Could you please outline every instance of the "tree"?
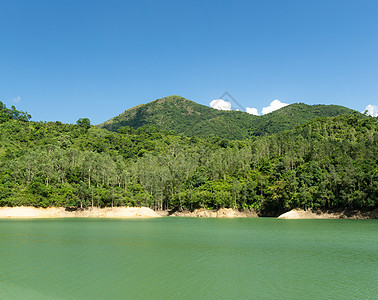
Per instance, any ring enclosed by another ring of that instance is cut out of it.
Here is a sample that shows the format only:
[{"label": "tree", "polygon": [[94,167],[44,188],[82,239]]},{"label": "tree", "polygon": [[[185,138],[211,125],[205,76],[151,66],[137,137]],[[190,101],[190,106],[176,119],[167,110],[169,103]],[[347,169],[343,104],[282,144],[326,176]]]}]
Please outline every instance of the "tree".
[{"label": "tree", "polygon": [[87,118],[81,118],[75,123],[81,127],[86,128],[84,129],[89,129],[91,124],[90,125],[90,120]]}]

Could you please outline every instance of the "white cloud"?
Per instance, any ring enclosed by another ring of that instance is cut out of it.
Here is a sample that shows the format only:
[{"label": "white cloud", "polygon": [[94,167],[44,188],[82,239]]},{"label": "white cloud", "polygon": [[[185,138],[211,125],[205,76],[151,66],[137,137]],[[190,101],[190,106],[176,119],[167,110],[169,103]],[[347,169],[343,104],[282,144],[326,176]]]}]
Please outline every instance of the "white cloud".
[{"label": "white cloud", "polygon": [[21,101],[21,97],[19,96],[13,99],[12,100],[13,103],[20,103]]},{"label": "white cloud", "polygon": [[216,99],[211,101],[210,106],[215,109],[222,110],[231,110],[231,102],[222,100],[223,99]]},{"label": "white cloud", "polygon": [[259,114],[257,109],[255,108],[253,108],[247,107],[246,110],[247,113],[258,116]]},{"label": "white cloud", "polygon": [[363,112],[367,111],[367,114],[374,117],[378,117],[378,106],[376,105],[369,105],[371,104],[367,105],[365,109],[362,113],[365,113]]},{"label": "white cloud", "polygon": [[290,105],[289,104],[281,102],[277,99],[271,102],[269,106],[265,107],[263,107],[262,112],[262,114],[267,114],[279,109],[288,105]]}]

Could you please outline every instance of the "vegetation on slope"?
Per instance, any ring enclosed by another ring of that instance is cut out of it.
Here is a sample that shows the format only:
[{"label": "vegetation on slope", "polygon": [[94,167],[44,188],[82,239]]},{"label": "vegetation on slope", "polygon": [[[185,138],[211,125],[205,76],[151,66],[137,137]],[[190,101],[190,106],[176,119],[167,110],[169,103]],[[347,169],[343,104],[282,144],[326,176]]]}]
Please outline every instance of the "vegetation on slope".
[{"label": "vegetation on slope", "polygon": [[217,136],[228,139],[236,139],[241,140],[255,136],[259,136],[276,133],[295,128],[297,126],[305,123],[317,117],[327,117],[353,113],[354,111],[341,106],[331,105],[320,105],[310,106],[302,103],[290,105],[266,115],[260,116],[256,116],[240,111],[220,111],[194,102],[179,96],[170,96],[165,98],[159,99],[146,104],[137,106],[126,111],[120,115],[100,125],[100,127],[115,131],[124,126],[128,126],[134,128],[139,128],[145,126],[153,126],[168,131],[172,130],[187,136],[199,136],[205,138]]},{"label": "vegetation on slope", "polygon": [[0,126],[0,206],[32,205],[37,206],[75,206],[79,207],[123,205],[138,206],[148,206],[155,209],[183,209],[231,207],[236,208],[255,208],[264,215],[274,215],[293,208],[376,208],[378,196],[378,119],[355,114],[328,118],[319,118],[294,129],[269,136],[257,137],[242,141],[232,141],[215,137],[208,140],[165,132],[153,127],[145,127],[135,130],[129,127],[123,127],[116,133],[90,125],[83,119],[76,125],[69,125],[58,122],[32,122],[15,118],[2,119]]}]

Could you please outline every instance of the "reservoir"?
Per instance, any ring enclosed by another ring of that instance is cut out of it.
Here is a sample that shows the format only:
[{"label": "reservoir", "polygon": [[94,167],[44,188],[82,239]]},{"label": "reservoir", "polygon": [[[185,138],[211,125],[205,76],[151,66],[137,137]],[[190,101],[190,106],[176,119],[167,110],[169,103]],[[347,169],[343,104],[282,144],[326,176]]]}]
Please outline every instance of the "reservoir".
[{"label": "reservoir", "polygon": [[360,299],[375,299],[378,293],[377,283],[378,257],[378,220],[285,220],[269,218],[218,219],[165,217],[153,219],[49,219],[0,220],[0,299],[126,299],[144,298],[157,299],[259,299],[263,298],[296,299],[323,299],[327,298]]}]

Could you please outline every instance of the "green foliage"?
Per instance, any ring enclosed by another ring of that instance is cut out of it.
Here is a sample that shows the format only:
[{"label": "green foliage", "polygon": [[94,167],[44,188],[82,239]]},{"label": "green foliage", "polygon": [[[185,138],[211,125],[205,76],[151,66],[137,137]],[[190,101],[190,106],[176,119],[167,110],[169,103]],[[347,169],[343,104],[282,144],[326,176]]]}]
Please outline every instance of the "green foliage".
[{"label": "green foliage", "polygon": [[179,96],[170,96],[160,99],[158,99],[147,104],[137,106],[126,111],[118,116],[107,121],[99,126],[113,131],[123,132],[138,128],[149,126],[153,126],[168,131],[173,130],[178,133],[193,137],[197,136],[205,138],[217,137],[221,137],[225,146],[227,145],[227,139],[236,140],[240,140],[248,138],[281,132],[286,130],[293,129],[298,125],[303,124],[313,119],[320,117],[328,117],[346,114],[356,113],[355,111],[341,106],[331,105],[317,105],[311,106],[301,103],[290,105],[266,115],[260,116],[256,116],[240,111],[220,111],[194,102]]},{"label": "green foliage", "polygon": [[318,118],[294,129],[274,134],[238,141],[215,137],[204,139],[197,136],[190,137],[150,126],[137,128],[121,127],[116,133],[93,126],[86,127],[55,122],[26,122],[19,118],[9,118],[0,124],[0,206],[30,205],[43,207],[52,206],[100,207],[121,205],[146,206],[156,209],[184,209],[229,207],[243,209],[258,209],[264,216],[273,215],[297,207],[318,209],[341,208],[376,208],[378,196],[378,122],[377,118],[354,114],[342,116]]},{"label": "green foliage", "polygon": [[0,123],[3,123],[13,119],[16,120],[18,120],[26,122],[30,120],[31,118],[31,116],[26,112],[19,111],[13,106],[12,105],[11,109],[6,108],[6,105],[2,102],[0,100]]},{"label": "green foliage", "polygon": [[87,118],[80,118],[79,120],[78,118],[77,125],[78,125],[86,129],[89,129],[90,127],[90,120]]}]

